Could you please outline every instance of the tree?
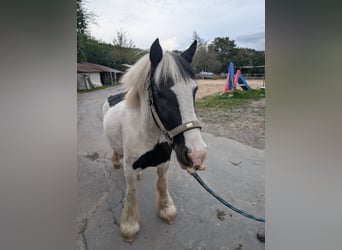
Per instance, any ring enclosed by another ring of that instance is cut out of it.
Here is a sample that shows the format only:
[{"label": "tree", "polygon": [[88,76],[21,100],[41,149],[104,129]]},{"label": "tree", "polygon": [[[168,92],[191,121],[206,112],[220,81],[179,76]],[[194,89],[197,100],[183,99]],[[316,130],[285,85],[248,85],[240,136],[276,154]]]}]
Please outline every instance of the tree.
[{"label": "tree", "polygon": [[79,33],[84,34],[87,28],[87,24],[85,11],[82,4],[82,0],[76,0],[77,12],[77,33]]},{"label": "tree", "polygon": [[200,46],[197,50],[193,60],[193,65],[195,69],[196,72],[204,71],[209,72],[213,72],[218,73],[220,69],[221,65],[219,61],[217,60],[217,56],[215,52],[203,46]]},{"label": "tree", "polygon": [[94,38],[90,36],[88,28],[90,23],[95,23],[94,19],[95,15],[89,11],[84,8],[82,0],[76,0],[77,8],[77,62],[81,63],[87,61],[94,63],[105,65],[109,67],[115,68],[120,70],[124,70],[123,64],[134,64],[143,54],[148,52],[136,48],[132,40],[128,37],[127,33],[123,31],[117,32],[117,37],[113,40],[114,45],[98,41]]},{"label": "tree", "polygon": [[133,64],[143,55],[148,52],[137,48],[129,48],[119,47],[103,42],[98,41],[94,38],[88,37],[85,41],[84,46],[84,50],[87,61],[103,65],[114,68],[120,70],[125,70],[124,64]]},{"label": "tree", "polygon": [[253,61],[253,65],[258,66],[265,65],[265,51],[255,51],[254,55],[252,59]]},{"label": "tree", "polygon": [[83,4],[83,0],[76,0],[77,14],[77,33],[85,34],[89,35],[88,32],[89,24],[92,23],[96,23],[95,20],[95,14],[92,12],[86,9]]},{"label": "tree", "polygon": [[77,62],[79,62],[81,63],[86,61],[87,59],[85,51],[85,41],[87,38],[87,36],[86,35],[81,33],[77,33]]},{"label": "tree", "polygon": [[[236,68],[238,68],[242,66],[263,66],[265,63],[265,55],[264,51],[257,51],[253,49],[247,48],[238,48],[236,49],[237,53],[233,59],[234,64]],[[252,68],[254,67],[250,68],[242,68],[241,70],[243,74],[248,75],[246,74],[253,75],[260,75],[264,74],[264,68],[262,67],[258,67]]]},{"label": "tree", "polygon": [[90,23],[95,23],[95,14],[89,11],[84,8],[82,0],[76,0],[77,14],[77,62],[83,62],[87,60],[84,49],[85,49],[85,43],[88,38],[89,40],[89,34],[88,27]]},{"label": "tree", "polygon": [[197,40],[197,48],[205,46],[203,47],[206,47],[207,43],[204,39],[200,37],[198,33],[195,31],[193,31],[193,35],[192,39],[195,40]]},{"label": "tree", "polygon": [[118,31],[117,34],[116,38],[113,39],[113,42],[114,46],[115,46],[123,48],[135,48],[134,42],[131,40],[127,34],[127,32],[120,30],[122,31]]},{"label": "tree", "polygon": [[[260,66],[265,64],[265,55],[264,51],[255,51],[254,49],[246,48],[238,48],[234,40],[232,40],[228,37],[217,37],[208,45],[208,49],[216,52],[217,58],[221,64],[220,72],[227,72],[227,67],[231,61],[234,63],[235,67],[246,66]],[[264,72],[264,68],[249,68],[243,70],[243,73],[254,74],[259,74]]]},{"label": "tree", "polygon": [[198,41],[196,42],[198,42],[196,53],[193,60],[193,65],[196,72],[204,71],[208,71],[218,73],[220,69],[221,65],[217,58],[217,56],[216,52],[207,46],[207,42],[202,38],[200,37],[196,31],[194,31],[193,34],[193,39]]},{"label": "tree", "polygon": [[236,48],[236,44],[234,40],[230,40],[230,38],[228,37],[217,37],[209,44],[209,48],[216,52],[217,56],[217,58],[221,64],[220,72],[226,72],[227,70],[227,66],[233,59],[236,55],[237,53]]}]

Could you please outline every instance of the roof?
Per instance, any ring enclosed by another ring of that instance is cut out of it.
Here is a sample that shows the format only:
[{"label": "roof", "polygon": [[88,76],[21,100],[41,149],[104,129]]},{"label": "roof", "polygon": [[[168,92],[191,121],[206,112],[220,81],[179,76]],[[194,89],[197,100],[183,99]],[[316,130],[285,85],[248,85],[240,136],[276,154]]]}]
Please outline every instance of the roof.
[{"label": "roof", "polygon": [[85,73],[102,72],[110,72],[119,73],[123,73],[123,72],[119,70],[113,69],[109,67],[97,64],[90,63],[86,62],[88,63],[77,63],[77,72]]}]

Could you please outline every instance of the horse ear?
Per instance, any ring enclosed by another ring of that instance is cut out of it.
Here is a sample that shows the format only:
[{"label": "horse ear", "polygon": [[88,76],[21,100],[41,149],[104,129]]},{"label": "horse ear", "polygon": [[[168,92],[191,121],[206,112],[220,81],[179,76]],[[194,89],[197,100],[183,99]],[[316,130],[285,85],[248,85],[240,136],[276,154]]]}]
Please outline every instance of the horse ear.
[{"label": "horse ear", "polygon": [[188,49],[181,54],[182,57],[190,63],[191,63],[194,55],[196,51],[197,45],[197,40],[195,40]]},{"label": "horse ear", "polygon": [[156,68],[160,61],[161,61],[162,57],[162,49],[159,43],[159,39],[157,38],[153,43],[151,46],[150,51],[150,60],[153,67]]}]

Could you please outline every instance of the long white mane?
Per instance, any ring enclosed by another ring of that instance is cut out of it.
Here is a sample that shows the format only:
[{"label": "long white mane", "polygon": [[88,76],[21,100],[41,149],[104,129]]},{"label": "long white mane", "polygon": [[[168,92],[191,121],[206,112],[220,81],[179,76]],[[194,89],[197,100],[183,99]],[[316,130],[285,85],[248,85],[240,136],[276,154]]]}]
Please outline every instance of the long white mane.
[{"label": "long white mane", "polygon": [[[140,59],[130,68],[128,70],[120,80],[124,85],[124,87],[127,92],[125,98],[128,105],[135,106],[139,105],[140,101],[140,95],[146,95],[146,91],[149,83],[150,73],[151,64],[149,58],[149,54],[146,54]],[[167,52],[163,56],[161,61],[158,65],[155,71],[154,79],[157,84],[165,79],[171,79],[175,84],[187,81],[179,68],[179,66],[171,53]]]}]

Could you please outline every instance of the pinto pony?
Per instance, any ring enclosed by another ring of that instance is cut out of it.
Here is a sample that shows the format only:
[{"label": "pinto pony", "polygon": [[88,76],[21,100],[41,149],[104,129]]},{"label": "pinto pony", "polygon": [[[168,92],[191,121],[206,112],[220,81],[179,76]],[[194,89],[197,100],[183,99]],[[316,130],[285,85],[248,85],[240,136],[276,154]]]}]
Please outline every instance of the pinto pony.
[{"label": "pinto pony", "polygon": [[123,210],[121,214],[120,229],[122,236],[128,241],[133,241],[136,234],[139,230],[140,216],[137,201],[137,178],[141,170],[147,167],[157,167],[157,182],[156,186],[157,200],[157,206],[160,217],[170,224],[174,222],[176,215],[176,208],[168,190],[167,173],[172,150],[175,151],[178,162],[183,169],[189,168],[204,169],[204,162],[206,155],[206,145],[202,139],[194,105],[197,85],[191,63],[196,50],[197,43],[195,40],[190,47],[180,55],[169,53],[163,54],[158,38],[150,47],[150,53],[144,56],[126,72],[121,81],[124,85],[126,92],[108,97],[103,106],[103,120],[104,130],[113,151],[112,161],[115,168],[120,168],[123,164],[126,184],[126,190]]}]

